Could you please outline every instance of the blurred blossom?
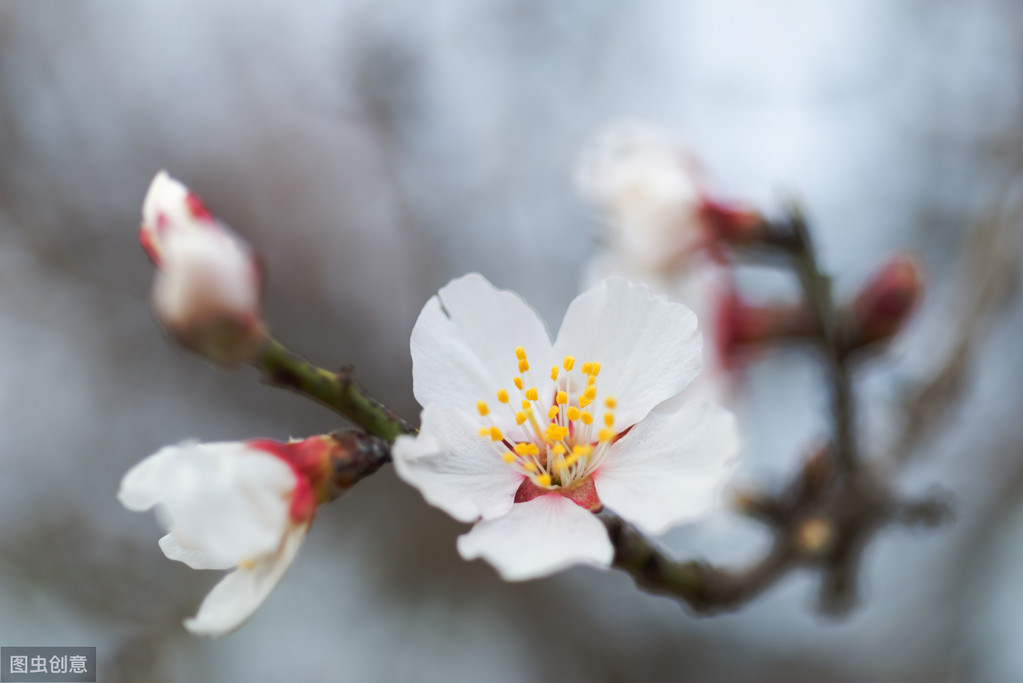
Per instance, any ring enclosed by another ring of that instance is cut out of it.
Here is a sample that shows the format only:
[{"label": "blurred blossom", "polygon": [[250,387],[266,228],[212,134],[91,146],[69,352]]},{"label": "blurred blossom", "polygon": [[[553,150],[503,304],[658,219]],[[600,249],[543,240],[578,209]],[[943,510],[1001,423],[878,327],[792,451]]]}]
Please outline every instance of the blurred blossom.
[{"label": "blurred blossom", "polygon": [[157,268],[152,291],[152,306],[157,319],[179,343],[225,366],[241,365],[252,359],[262,344],[265,332],[261,310],[261,277],[257,257],[248,244],[212,216],[198,197],[163,171],[154,178],[144,201],[140,241]]},{"label": "blurred blossom", "polygon": [[850,347],[855,349],[889,340],[899,331],[916,307],[924,291],[924,279],[922,266],[918,258],[911,254],[901,253],[890,257],[866,283],[850,305],[849,316]]},{"label": "blurred blossom", "polygon": [[577,183],[582,194],[606,213],[610,249],[631,265],[654,272],[668,272],[706,241],[702,217],[702,190],[696,162],[687,149],[667,131],[640,122],[624,122],[612,125],[599,134],[582,152],[576,171]]},{"label": "blurred blossom", "polygon": [[483,557],[509,581],[541,577],[577,563],[608,566],[614,554],[603,524],[591,514],[606,506],[649,533],[660,534],[676,524],[702,517],[721,504],[723,486],[734,468],[739,442],[733,416],[710,402],[688,402],[661,409],[656,406],[680,394],[700,370],[701,340],[689,308],[652,295],[648,288],[617,277],[579,295],[570,305],[553,345],[536,313],[516,294],[498,289],[474,273],[451,282],[426,304],[412,333],[414,392],[423,409],[421,434],[397,440],[394,455],[398,474],[421,491],[426,499],[461,521],[478,523],[457,541],[460,554],[467,559]]}]

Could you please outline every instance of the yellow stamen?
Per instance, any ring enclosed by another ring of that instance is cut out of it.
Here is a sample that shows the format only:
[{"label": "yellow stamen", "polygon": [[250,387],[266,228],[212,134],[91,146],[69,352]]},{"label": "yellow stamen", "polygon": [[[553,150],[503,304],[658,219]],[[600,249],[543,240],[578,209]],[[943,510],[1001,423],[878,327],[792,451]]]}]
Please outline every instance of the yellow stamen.
[{"label": "yellow stamen", "polygon": [[519,455],[524,456],[529,455],[530,448],[529,448],[532,444],[522,442],[524,443],[516,443],[513,448],[515,452]]},{"label": "yellow stamen", "polygon": [[553,450],[554,455],[558,456],[562,455],[567,451],[564,445],[560,443],[554,444]]},{"label": "yellow stamen", "polygon": [[542,487],[550,487],[552,480],[550,474],[541,474],[536,477],[536,484]]},{"label": "yellow stamen", "polygon": [[593,447],[589,445],[578,445],[573,448],[572,455],[578,458],[582,458],[589,457],[593,451]]},{"label": "yellow stamen", "polygon": [[558,466],[560,470],[564,470],[569,468],[576,463],[579,457],[573,454],[566,457]]},{"label": "yellow stamen", "polygon": [[530,461],[523,464],[523,468],[529,472],[534,472],[538,470],[538,465],[534,462]]},{"label": "yellow stamen", "polygon": [[606,428],[600,430],[598,434],[598,439],[602,442],[606,442],[610,441],[614,438],[615,434],[613,429]]},{"label": "yellow stamen", "polygon": [[510,463],[514,462],[516,458],[516,454],[510,451],[506,451],[502,456],[503,461],[510,464]]},{"label": "yellow stamen", "polygon": [[566,371],[570,371],[573,369],[575,361],[575,357],[569,355],[564,358],[563,362],[563,366]]},{"label": "yellow stamen", "polygon": [[489,436],[490,432],[490,428],[486,427],[481,427],[478,432],[479,436],[484,437],[485,437]]},{"label": "yellow stamen", "polygon": [[525,410],[531,408],[531,403],[527,400],[523,399],[522,401],[521,399],[521,407]]},{"label": "yellow stamen", "polygon": [[558,367],[556,366],[552,366],[550,376],[552,381],[556,381],[558,376]]},{"label": "yellow stamen", "polygon": [[489,431],[489,434],[492,441],[500,441],[504,438],[501,432],[496,426],[492,426]]},{"label": "yellow stamen", "polygon": [[522,425],[528,419],[527,415],[523,412],[518,412],[515,417],[516,425]]},{"label": "yellow stamen", "polygon": [[587,381],[588,386],[592,386],[595,385],[596,381],[596,377],[591,375],[588,379],[588,383]]},{"label": "yellow stamen", "polygon": [[486,402],[482,400],[477,402],[477,409],[480,416],[484,416],[488,415],[490,411],[488,406]]},{"label": "yellow stamen", "polygon": [[522,346],[517,346],[515,349],[515,354],[518,360],[526,360],[526,352]]},{"label": "yellow stamen", "polygon": [[579,407],[584,408],[588,406],[592,401],[584,395],[579,397]]},{"label": "yellow stamen", "polygon": [[565,405],[567,402],[567,395],[565,391],[559,391],[556,396],[556,403],[559,405]]},{"label": "yellow stamen", "polygon": [[578,420],[580,413],[578,408],[572,406],[567,409],[567,416],[570,421]]},{"label": "yellow stamen", "polygon": [[517,388],[517,389],[522,390],[523,386],[523,382],[522,382],[521,378],[516,377],[512,380]]},{"label": "yellow stamen", "polygon": [[604,414],[604,422],[607,427],[613,426],[614,422],[614,415],[609,412]]},{"label": "yellow stamen", "polygon": [[593,420],[593,416],[589,412],[585,411],[580,411],[580,418],[584,424],[588,425],[592,424]]},{"label": "yellow stamen", "polygon": [[548,418],[552,420],[559,414],[560,410],[558,406],[552,406],[548,412]]},{"label": "yellow stamen", "polygon": [[616,399],[611,396],[607,396],[604,401],[607,408],[610,409],[615,409],[617,405]]},{"label": "yellow stamen", "polygon": [[518,367],[519,373],[524,373],[528,371],[530,366],[526,359],[521,359],[518,363]]},{"label": "yellow stamen", "polygon": [[538,400],[538,391],[535,387],[531,387],[525,391],[525,397],[530,401],[534,401]]},{"label": "yellow stamen", "polygon": [[507,391],[503,388],[498,390],[497,395],[497,399],[502,403],[509,403],[509,396]]},{"label": "yellow stamen", "polygon": [[581,367],[581,372],[585,375],[589,375],[591,371],[592,366],[592,362],[585,362]]},{"label": "yellow stamen", "polygon": [[595,387],[589,386],[585,391],[583,395],[587,398],[592,401],[596,397],[597,391]]}]

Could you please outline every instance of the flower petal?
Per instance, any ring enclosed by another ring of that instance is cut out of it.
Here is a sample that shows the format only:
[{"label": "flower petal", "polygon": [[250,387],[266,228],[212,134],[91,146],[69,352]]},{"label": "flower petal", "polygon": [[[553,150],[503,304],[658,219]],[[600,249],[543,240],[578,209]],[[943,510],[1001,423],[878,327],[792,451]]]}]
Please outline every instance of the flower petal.
[{"label": "flower petal", "polygon": [[575,564],[586,564],[604,567],[609,566],[613,556],[613,549],[604,526],[596,516],[560,495],[549,494],[514,506],[507,514],[497,519],[481,521],[469,532],[459,537],[457,544],[459,553],[466,560],[482,558],[494,566],[504,579],[510,581],[526,580],[549,575]]},{"label": "flower petal", "polygon": [[185,620],[184,626],[193,634],[217,636],[229,633],[246,621],[266,599],[281,579],[294,560],[309,529],[309,522],[291,528],[286,534],[278,551],[263,557],[251,568],[239,568],[226,575],[211,591],[203,601],[196,616]]},{"label": "flower petal", "polygon": [[478,273],[471,273],[449,283],[424,306],[411,335],[411,350],[413,361],[413,392],[421,406],[436,403],[457,406],[467,411],[473,410],[478,400],[493,401],[495,392],[502,387],[508,388],[517,372],[515,347],[523,346],[535,371],[545,375],[552,363],[551,342],[545,326],[533,309],[515,293],[497,289]]},{"label": "flower petal", "polygon": [[740,444],[734,418],[731,413],[710,402],[692,402],[681,406],[675,413],[653,412],[613,445],[605,464],[593,475],[599,497],[606,506],[648,533],[659,534],[676,524],[703,516],[723,502],[722,489],[733,472]]},{"label": "flower petal", "polygon": [[616,425],[623,427],[637,423],[657,404],[681,392],[700,371],[702,343],[695,315],[687,306],[652,294],[646,285],[633,283],[621,278],[610,278],[578,296],[569,306],[555,344],[556,357],[572,354],[580,361],[595,361],[602,364],[597,387],[602,396],[612,395],[617,399]]},{"label": "flower petal", "polygon": [[221,558],[217,554],[204,550],[183,545],[171,532],[159,539],[159,546],[167,558],[182,562],[194,569],[211,569],[218,570],[229,569],[235,566],[235,562]]},{"label": "flower petal", "polygon": [[234,566],[243,559],[265,555],[278,547],[282,535],[289,525],[288,508],[296,483],[295,475],[289,465],[279,458],[241,443],[188,444],[166,447],[135,466],[124,477],[119,495],[121,502],[131,510],[144,510],[155,505],[158,518],[182,546],[210,553],[211,562],[227,566]]},{"label": "flower petal", "polygon": [[418,437],[399,437],[392,450],[396,472],[400,477],[420,490],[427,502],[443,510],[460,521],[471,522],[481,517],[487,519],[503,515],[512,507],[515,492],[525,477],[501,459],[489,438],[481,438],[478,434],[480,420],[453,407],[430,403],[422,412],[422,426]]}]

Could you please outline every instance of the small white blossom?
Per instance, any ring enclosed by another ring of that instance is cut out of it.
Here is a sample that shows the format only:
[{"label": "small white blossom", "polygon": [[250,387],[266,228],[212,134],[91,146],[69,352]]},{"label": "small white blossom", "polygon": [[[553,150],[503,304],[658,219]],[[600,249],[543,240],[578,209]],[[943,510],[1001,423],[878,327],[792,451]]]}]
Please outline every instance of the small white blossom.
[{"label": "small white blossom", "polygon": [[609,228],[609,248],[633,266],[650,271],[670,271],[707,240],[702,216],[703,194],[695,162],[686,148],[666,131],[643,123],[617,123],[599,134],[583,151],[576,170],[577,183],[583,195],[605,211]]},{"label": "small white blossom", "polygon": [[536,313],[515,293],[498,290],[477,273],[449,282],[425,306],[412,332],[413,390],[423,409],[420,435],[398,438],[393,450],[397,474],[420,490],[427,501],[462,521],[478,523],[457,544],[464,559],[486,558],[508,581],[540,577],[577,563],[608,566],[614,552],[602,523],[592,513],[604,505],[649,533],[660,533],[675,524],[702,516],[719,505],[739,447],[733,416],[710,402],[672,402],[701,369],[701,342],[694,314],[685,306],[651,294],[648,288],[622,279],[608,279],[573,300],[554,343]]},{"label": "small white blossom", "polygon": [[160,323],[182,344],[224,365],[237,365],[251,360],[265,339],[261,308],[261,278],[257,258],[248,244],[212,216],[198,198],[180,183],[161,171],[154,179],[144,201],[140,241],[157,267],[152,294],[153,310]]},{"label": "small white blossom", "polygon": [[195,617],[185,620],[187,630],[200,635],[223,635],[237,628],[254,613],[278,583],[294,559],[309,528],[315,507],[308,482],[283,458],[253,443],[228,442],[203,444],[191,443],[166,447],[137,464],[124,475],[118,496],[121,503],[130,510],[143,511],[153,508],[168,533],[158,543],[166,556],[196,569],[232,569],[205,598]]}]

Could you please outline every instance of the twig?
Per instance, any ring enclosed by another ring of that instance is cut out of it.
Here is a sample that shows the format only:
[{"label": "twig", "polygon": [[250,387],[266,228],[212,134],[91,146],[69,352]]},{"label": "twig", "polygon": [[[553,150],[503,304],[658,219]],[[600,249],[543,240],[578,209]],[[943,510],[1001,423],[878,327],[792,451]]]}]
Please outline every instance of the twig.
[{"label": "twig", "polygon": [[276,340],[268,339],[264,348],[254,364],[262,374],[262,381],[270,385],[288,389],[319,402],[350,420],[372,434],[391,442],[402,434],[415,434],[417,430],[409,423],[365,391],[354,379],[351,367],[346,367],[335,373],[315,366],[305,359],[290,351]]}]

